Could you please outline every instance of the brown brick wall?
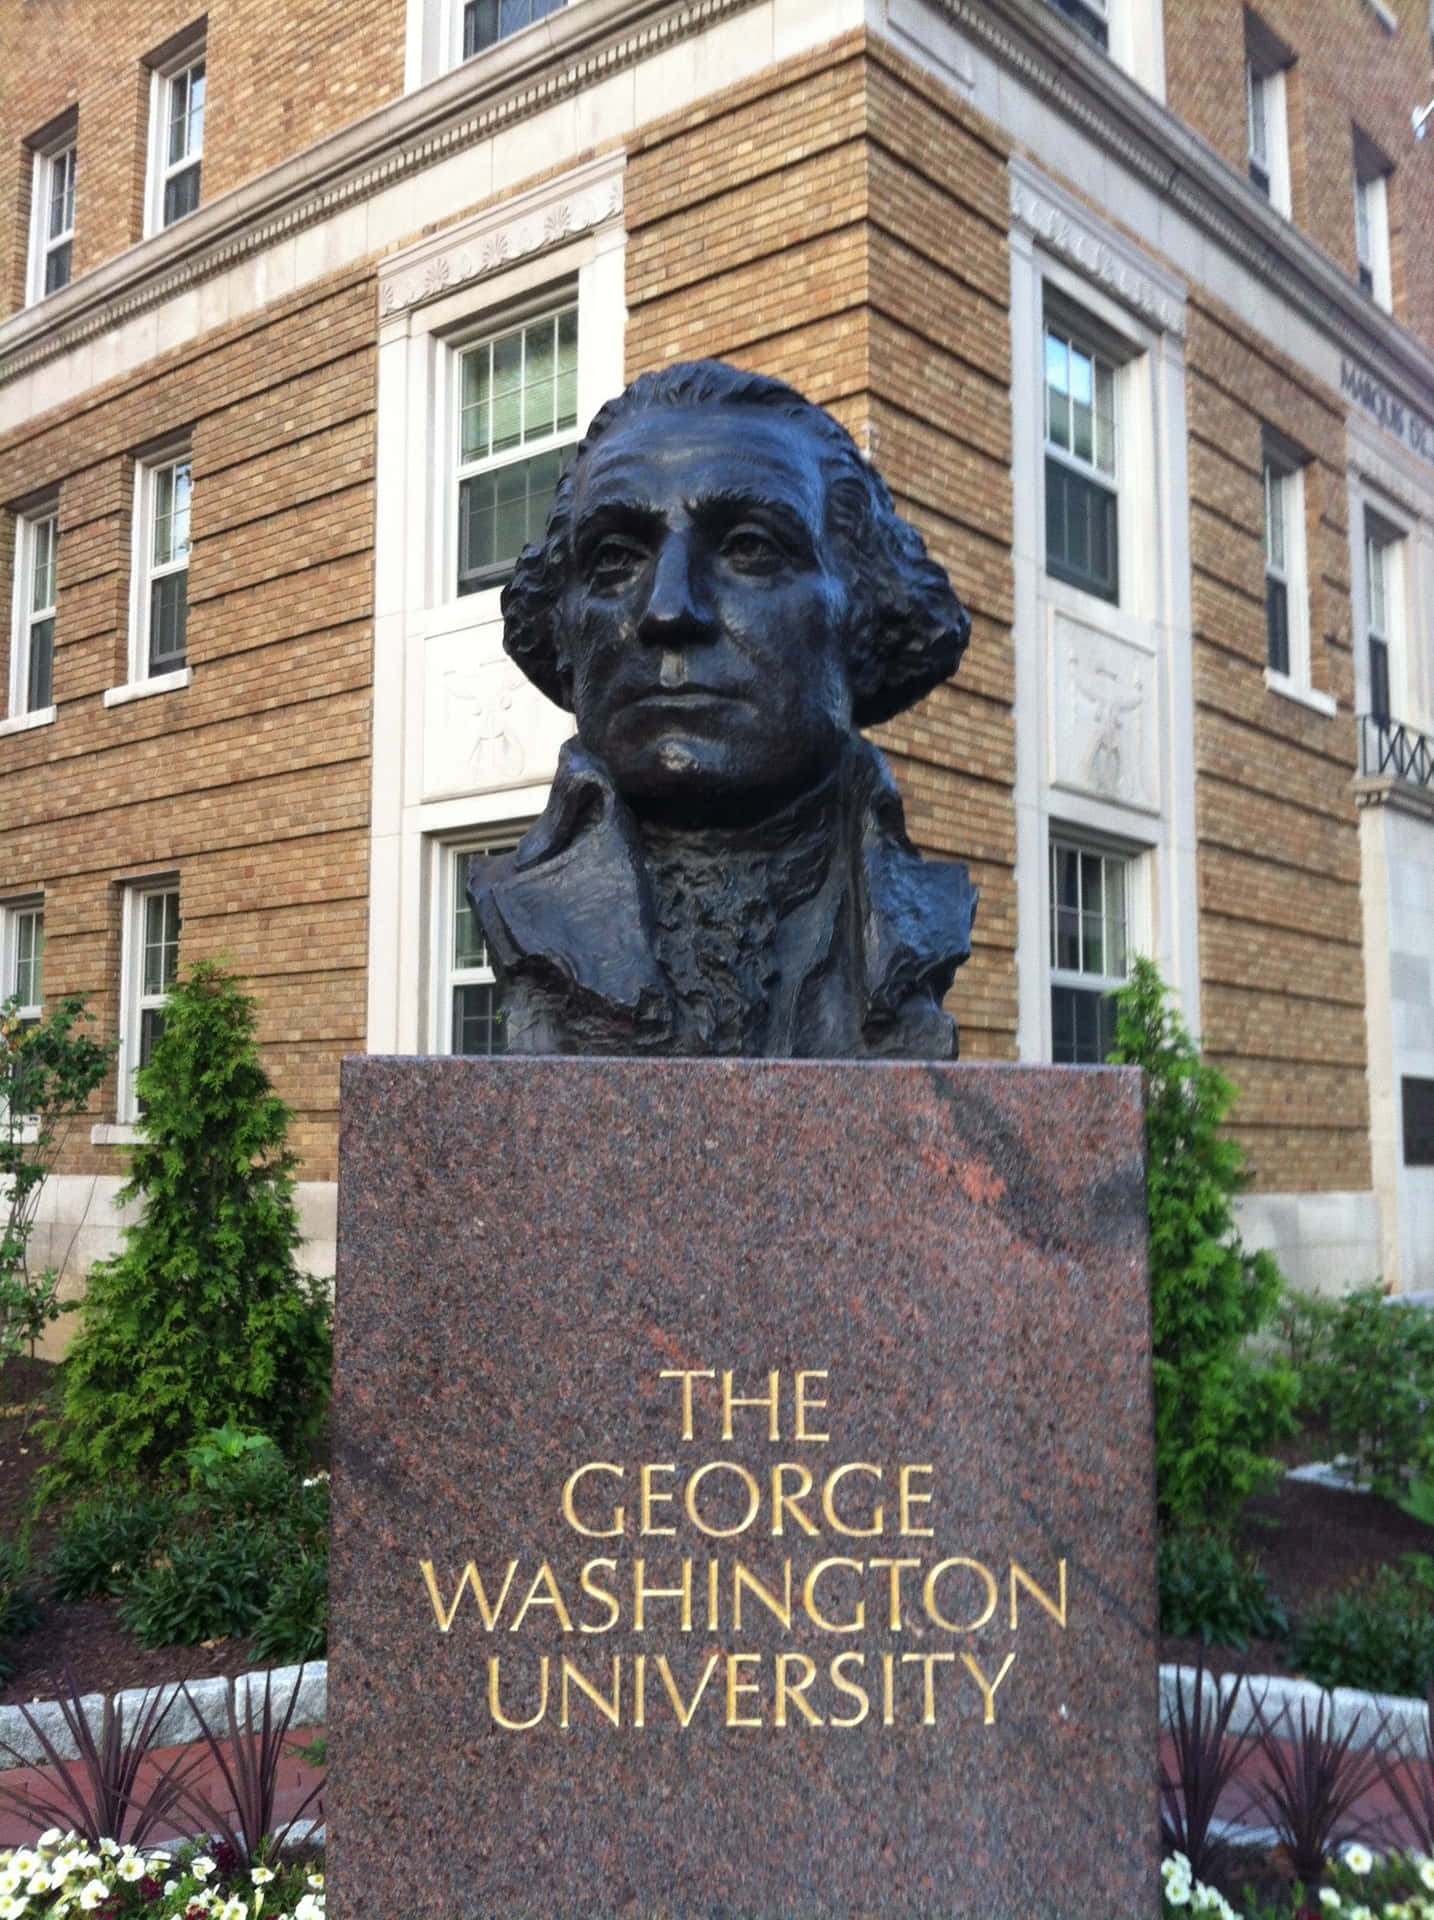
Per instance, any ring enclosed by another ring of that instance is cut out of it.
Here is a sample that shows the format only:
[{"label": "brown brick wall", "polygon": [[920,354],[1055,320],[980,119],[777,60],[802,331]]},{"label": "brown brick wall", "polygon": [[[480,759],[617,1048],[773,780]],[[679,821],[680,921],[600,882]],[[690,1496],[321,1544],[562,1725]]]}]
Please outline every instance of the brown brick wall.
[{"label": "brown brick wall", "polygon": [[[56,724],[7,738],[0,753],[0,893],[45,892],[47,996],[84,991],[108,1036],[117,1030],[122,878],[173,870],[181,876],[181,965],[216,954],[244,975],[259,1000],[259,1036],[278,1091],[296,1110],[295,1138],[309,1179],[334,1177],[338,1056],[363,1046],[366,967],[372,620],[374,301],[371,277],[361,271],[280,303],[263,315],[215,333],[0,444],[0,475],[11,503],[40,486],[60,486],[61,539],[56,637]],[[194,476],[188,643],[190,687],[106,710],[101,693],[126,678],[134,453],[162,435],[189,432]],[[68,1154],[70,1170],[117,1171],[120,1155],[82,1142]],[[113,1082],[94,1101],[94,1118],[113,1117]]]},{"label": "brown brick wall", "polygon": [[[1338,401],[1201,295],[1189,308],[1188,395],[1195,665],[1199,908],[1204,1036],[1208,1052],[1240,1088],[1235,1120],[1260,1189],[1280,1191],[1363,1188],[1370,1182],[1358,843],[1351,783],[1355,758],[1343,419]],[[1275,427],[1310,455],[1304,471],[1312,681],[1339,701],[1331,719],[1265,687],[1262,425]]]},{"label": "brown brick wall", "polygon": [[0,0],[0,284],[0,308],[11,311],[23,298],[31,181],[30,139],[68,109],[78,108],[77,195],[73,267],[75,277],[131,245],[141,235],[151,87],[145,58],[207,15],[207,83],[202,198],[208,202],[403,92],[404,0],[359,0],[339,8],[311,0],[283,6],[266,0],[140,0],[120,0],[105,8]]},{"label": "brown brick wall", "polygon": [[[1426,238],[1434,229],[1434,169],[1411,135],[1410,111],[1430,98],[1430,23],[1427,0],[1387,0],[1400,25],[1390,35],[1362,0],[1261,0],[1255,11],[1298,58],[1286,76],[1293,214],[1296,224],[1353,277],[1355,268],[1353,127],[1356,123],[1395,165],[1388,194],[1394,314],[1404,324],[1434,346],[1434,257]],[[1242,176],[1248,163],[1244,79],[1244,7],[1235,0],[1181,0],[1164,8],[1167,97],[1170,107],[1210,142]]]},{"label": "brown brick wall", "polygon": [[912,837],[930,853],[968,859],[982,892],[974,955],[953,992],[966,1057],[1012,1057],[1015,1045],[1012,619],[1008,284],[1004,153],[982,122],[881,44],[854,36],[645,129],[632,146],[627,178],[628,375],[672,359],[714,354],[786,379],[835,412],[877,459],[902,509],[914,520],[974,611],[975,638],[959,679],[878,733],[904,794]]}]

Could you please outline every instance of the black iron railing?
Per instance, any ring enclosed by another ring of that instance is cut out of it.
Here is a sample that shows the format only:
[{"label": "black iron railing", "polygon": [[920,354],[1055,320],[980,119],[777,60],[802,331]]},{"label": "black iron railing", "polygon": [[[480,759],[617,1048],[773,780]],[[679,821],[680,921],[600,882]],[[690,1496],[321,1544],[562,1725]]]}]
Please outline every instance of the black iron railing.
[{"label": "black iron railing", "polygon": [[1370,714],[1360,716],[1360,773],[1366,777],[1392,777],[1422,788],[1434,787],[1434,740],[1404,724]]}]

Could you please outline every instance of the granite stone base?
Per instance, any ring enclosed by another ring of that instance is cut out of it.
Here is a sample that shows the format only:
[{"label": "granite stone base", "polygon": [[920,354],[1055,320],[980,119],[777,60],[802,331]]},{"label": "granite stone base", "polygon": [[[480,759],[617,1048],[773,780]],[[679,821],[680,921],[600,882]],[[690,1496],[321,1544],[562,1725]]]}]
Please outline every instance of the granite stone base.
[{"label": "granite stone base", "polygon": [[1132,1071],[826,1063],[361,1059],[344,1062],[339,1218],[330,1665],[329,1907],[336,1920],[421,1920],[427,1916],[964,1916],[966,1920],[1141,1920],[1159,1911],[1153,1470],[1142,1113]]}]

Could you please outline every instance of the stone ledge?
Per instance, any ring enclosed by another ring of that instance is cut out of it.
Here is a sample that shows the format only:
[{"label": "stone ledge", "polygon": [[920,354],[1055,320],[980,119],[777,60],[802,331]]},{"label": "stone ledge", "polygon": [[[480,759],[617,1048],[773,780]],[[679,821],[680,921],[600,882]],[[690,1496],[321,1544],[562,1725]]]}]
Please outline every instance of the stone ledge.
[{"label": "stone ledge", "polygon": [[[265,1679],[269,1680],[275,1718],[280,1720],[291,1698],[295,1701],[290,1726],[297,1730],[325,1725],[327,1716],[327,1661],[321,1660],[265,1672],[260,1670],[241,1675],[234,1681],[216,1677],[187,1683],[188,1700],[175,1682],[156,1688],[127,1689],[114,1697],[128,1725],[132,1725],[155,1697],[173,1689],[174,1697],[161,1719],[159,1744],[176,1747],[202,1738],[206,1728],[218,1738],[227,1738],[230,1693],[233,1689],[236,1717],[242,1725],[247,1711],[257,1722],[262,1712]],[[79,1757],[59,1704],[52,1701],[0,1707],[0,1770],[47,1764],[47,1757],[36,1733],[23,1716],[27,1711],[63,1760]],[[82,1706],[87,1722],[98,1739],[106,1696],[99,1692],[83,1695]]]},{"label": "stone ledge", "polygon": [[[1328,1721],[1337,1737],[1353,1730],[1355,1751],[1377,1746],[1387,1752],[1397,1745],[1418,1756],[1431,1757],[1429,1711],[1425,1700],[1348,1688],[1323,1689],[1311,1682],[1271,1675],[1217,1676],[1205,1674],[1206,1699],[1213,1705],[1229,1687],[1239,1687],[1241,1694],[1231,1718],[1230,1730],[1234,1735],[1255,1730],[1262,1704],[1267,1724],[1285,1711],[1297,1727],[1301,1705],[1310,1719],[1324,1702]],[[1159,1669],[1161,1726],[1165,1729],[1173,1716],[1177,1692],[1183,1693],[1188,1711],[1193,1699],[1196,1669],[1164,1663]],[[1381,1716],[1388,1718],[1383,1737],[1376,1744],[1374,1737]]]}]

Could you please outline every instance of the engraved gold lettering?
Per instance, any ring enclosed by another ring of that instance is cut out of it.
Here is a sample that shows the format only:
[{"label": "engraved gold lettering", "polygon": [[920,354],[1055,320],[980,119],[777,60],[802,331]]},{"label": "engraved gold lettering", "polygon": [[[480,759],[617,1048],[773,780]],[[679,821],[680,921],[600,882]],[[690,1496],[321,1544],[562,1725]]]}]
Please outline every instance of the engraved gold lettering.
[{"label": "engraved gold lettering", "polygon": [[720,1569],[720,1562],[713,1558],[708,1560],[708,1616],[707,1625],[709,1631],[716,1632],[719,1625],[719,1602],[718,1597]]},{"label": "engraved gold lettering", "polygon": [[854,1662],[859,1669],[864,1668],[865,1656],[858,1652],[849,1651],[835,1657],[831,1662],[830,1675],[833,1686],[840,1692],[860,1702],[859,1709],[854,1716],[843,1718],[832,1716],[828,1724],[835,1728],[850,1728],[858,1726],[867,1718],[870,1710],[870,1699],[864,1688],[847,1679],[841,1671],[844,1663]]},{"label": "engraved gold lettering", "polygon": [[[923,1586],[923,1604],[929,1618],[937,1625],[950,1632],[961,1633],[976,1631],[991,1619],[998,1603],[998,1588],[995,1578],[985,1566],[973,1559],[958,1556],[941,1561],[929,1572]],[[948,1569],[965,1568],[973,1570],[986,1585],[986,1604],[980,1613],[967,1623],[962,1624],[946,1619],[936,1605],[935,1593],[938,1580]]]},{"label": "engraved gold lettering", "polygon": [[433,1561],[424,1559],[420,1564],[439,1630],[445,1634],[449,1631],[466,1586],[471,1586],[486,1630],[493,1632],[519,1563],[514,1559],[509,1561],[495,1604],[489,1607],[481,1578],[473,1561],[467,1563],[454,1594],[452,1603],[445,1611],[436,1581]]},{"label": "engraved gold lettering", "polygon": [[624,1472],[623,1466],[599,1461],[586,1463],[575,1470],[564,1484],[561,1501],[564,1518],[575,1531],[588,1538],[620,1537],[624,1529],[624,1509],[620,1504],[613,1509],[613,1524],[606,1528],[593,1528],[581,1524],[574,1509],[573,1495],[579,1481],[586,1475],[594,1473],[607,1473],[622,1479]]},{"label": "engraved gold lettering", "polygon": [[684,1730],[688,1727],[710,1680],[722,1657],[719,1653],[712,1653],[708,1659],[690,1703],[684,1706],[666,1657],[660,1655],[657,1663],[659,1673],[672,1704],[680,1725]]},{"label": "engraved gold lettering", "polygon": [[851,1474],[865,1474],[880,1484],[883,1478],[883,1469],[879,1466],[863,1462],[848,1462],[834,1469],[824,1482],[822,1493],[822,1508],[828,1522],[834,1531],[848,1537],[868,1537],[882,1534],[884,1522],[884,1508],[880,1502],[874,1503],[870,1524],[861,1526],[847,1524],[837,1514],[834,1503],[835,1489],[841,1480]]},{"label": "engraved gold lettering", "polygon": [[604,1633],[616,1625],[620,1617],[620,1605],[612,1593],[596,1583],[593,1569],[606,1569],[616,1573],[618,1562],[609,1558],[596,1558],[585,1563],[580,1574],[580,1585],[584,1594],[604,1604],[609,1610],[608,1619],[597,1623],[579,1621],[579,1631],[583,1633]]},{"label": "engraved gold lettering", "polygon": [[843,1558],[827,1558],[816,1563],[808,1573],[803,1586],[802,1597],[804,1610],[815,1625],[827,1632],[842,1633],[860,1630],[865,1624],[864,1600],[858,1599],[854,1618],[846,1622],[837,1622],[825,1616],[818,1610],[815,1599],[816,1583],[829,1568],[849,1568],[859,1574],[864,1570],[862,1561]]},{"label": "engraved gold lettering", "polygon": [[742,1717],[737,1712],[737,1694],[758,1693],[760,1683],[756,1681],[737,1681],[737,1671],[740,1665],[758,1663],[762,1656],[756,1653],[730,1654],[726,1655],[727,1663],[726,1712],[725,1726],[730,1727],[760,1727],[763,1723],[760,1714],[754,1719]]},{"label": "engraved gold lettering", "polygon": [[682,1381],[682,1439],[687,1442],[694,1439],[694,1423],[692,1383],[696,1379],[715,1379],[715,1370],[704,1369],[700,1370],[662,1370],[659,1374],[660,1379],[676,1379]]},{"label": "engraved gold lettering", "polygon": [[640,1654],[634,1656],[634,1726],[640,1729],[645,1728],[645,1701],[646,1655]]},{"label": "engraved gold lettering", "polygon": [[544,1718],[547,1706],[549,1682],[549,1656],[540,1656],[540,1699],[537,1711],[529,1719],[517,1721],[506,1718],[500,1707],[499,1656],[491,1655],[488,1659],[490,1712],[495,1724],[509,1730],[526,1730],[539,1724]]},{"label": "engraved gold lettering", "polygon": [[[822,1726],[824,1722],[805,1698],[806,1691],[816,1679],[816,1664],[806,1655],[795,1653],[781,1653],[776,1656],[775,1725],[781,1729],[787,1726],[787,1703],[789,1698],[810,1726]],[[788,1680],[788,1666],[803,1669],[802,1677],[795,1681]]]},{"label": "engraved gold lettering", "polygon": [[641,1484],[641,1525],[640,1530],[643,1535],[676,1535],[676,1526],[657,1526],[652,1519],[651,1507],[657,1503],[671,1504],[676,1497],[673,1493],[660,1491],[652,1486],[653,1474],[673,1474],[676,1470],[675,1463],[646,1463],[640,1468]]},{"label": "engraved gold lettering", "polygon": [[910,1509],[915,1505],[930,1504],[933,1496],[930,1492],[919,1492],[910,1485],[911,1476],[915,1474],[931,1475],[935,1469],[930,1465],[902,1464],[898,1471],[899,1494],[900,1535],[908,1537],[933,1537],[934,1528],[915,1525],[911,1519]]},{"label": "engraved gold lettering", "polygon": [[906,1569],[919,1569],[922,1563],[917,1559],[897,1559],[875,1558],[866,1563],[872,1570],[886,1568],[890,1570],[889,1628],[893,1631],[902,1631],[900,1580],[902,1571]]},{"label": "engraved gold lettering", "polygon": [[978,1664],[970,1654],[961,1654],[962,1661],[971,1673],[982,1693],[984,1704],[984,1725],[994,1725],[994,1695],[1015,1661],[1016,1655],[1012,1652],[1007,1654],[994,1680],[988,1684]]},{"label": "engraved gold lettering", "polygon": [[680,1599],[682,1607],[681,1616],[681,1631],[690,1633],[692,1626],[692,1603],[691,1560],[684,1558],[681,1564],[681,1586],[674,1588],[649,1587],[645,1585],[645,1560],[637,1557],[634,1561],[634,1590],[633,1631],[645,1631],[645,1606],[648,1601],[666,1598]]},{"label": "engraved gold lettering", "polygon": [[[725,1538],[736,1536],[746,1531],[754,1521],[760,1508],[760,1491],[752,1474],[738,1463],[725,1461],[712,1461],[699,1468],[688,1481],[686,1491],[686,1510],[694,1525],[708,1537]],[[749,1501],[747,1514],[737,1525],[724,1528],[706,1525],[697,1509],[697,1488],[707,1476],[718,1471],[724,1471],[736,1474],[747,1490]]]},{"label": "engraved gold lettering", "polygon": [[1011,1562],[1009,1571],[1010,1589],[1010,1625],[1012,1632],[1018,1629],[1017,1585],[1023,1586],[1064,1630],[1067,1623],[1067,1560],[1063,1557],[1058,1560],[1059,1586],[1059,1606],[1055,1604],[1019,1563]]},{"label": "engraved gold lettering", "polygon": [[889,1652],[884,1652],[881,1657],[882,1661],[882,1695],[883,1699],[882,1722],[883,1726],[890,1727],[894,1724],[894,1672],[895,1656]]},{"label": "engraved gold lettering", "polygon": [[722,1438],[729,1441],[734,1438],[732,1420],[733,1411],[739,1407],[765,1407],[768,1412],[768,1438],[772,1443],[780,1440],[779,1421],[779,1370],[771,1370],[768,1376],[768,1395],[746,1398],[733,1395],[733,1371],[725,1370],[722,1374]]},{"label": "engraved gold lettering", "polygon": [[806,1383],[810,1381],[825,1381],[828,1377],[828,1369],[797,1371],[795,1378],[795,1427],[793,1436],[795,1440],[816,1443],[829,1442],[830,1434],[807,1431],[806,1423],[807,1412],[826,1408],[828,1401],[808,1394]]},{"label": "engraved gold lettering", "polygon": [[780,1599],[768,1588],[740,1561],[734,1562],[732,1589],[732,1625],[735,1632],[742,1629],[741,1600],[744,1586],[753,1593],[781,1624],[784,1629],[790,1631],[792,1614],[792,1566],[789,1558],[783,1562],[784,1578],[784,1597]]},{"label": "engraved gold lettering", "polygon": [[924,1668],[924,1679],[922,1724],[926,1726],[936,1725],[933,1678],[935,1664],[942,1662],[954,1664],[955,1654],[949,1651],[933,1653],[902,1653],[901,1658],[903,1663],[921,1663]]},{"label": "engraved gold lettering", "polygon": [[[531,1606],[538,1605],[553,1607],[565,1633],[570,1633],[573,1629],[566,1607],[549,1564],[545,1560],[541,1565],[524,1600],[508,1631],[516,1633]],[[539,1588],[546,1586],[546,1595],[540,1595]]]},{"label": "engraved gold lettering", "polygon": [[[810,1537],[819,1535],[821,1529],[801,1511],[798,1503],[811,1493],[813,1486],[812,1474],[801,1463],[783,1462],[774,1465],[771,1473],[772,1496],[772,1534],[780,1538],[784,1533],[784,1517],[788,1513]],[[784,1476],[796,1476],[799,1483],[795,1492],[785,1492],[783,1485]]]},{"label": "engraved gold lettering", "polygon": [[621,1728],[621,1656],[613,1655],[612,1660],[612,1699],[608,1700],[566,1656],[561,1661],[561,1680],[560,1727],[565,1729],[569,1728],[569,1681],[593,1703],[614,1728]]}]

